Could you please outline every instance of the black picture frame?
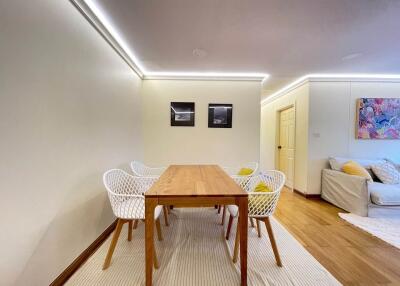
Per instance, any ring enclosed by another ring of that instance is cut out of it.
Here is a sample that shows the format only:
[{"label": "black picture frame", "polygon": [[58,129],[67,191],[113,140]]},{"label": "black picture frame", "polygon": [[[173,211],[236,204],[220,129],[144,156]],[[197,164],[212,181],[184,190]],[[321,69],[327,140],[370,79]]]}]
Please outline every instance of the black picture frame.
[{"label": "black picture frame", "polygon": [[195,124],[195,103],[193,102],[171,102],[170,104],[171,118],[171,126],[194,126]]},{"label": "black picture frame", "polygon": [[211,128],[232,128],[232,119],[233,105],[231,104],[218,104],[210,103],[208,107],[208,127]]}]

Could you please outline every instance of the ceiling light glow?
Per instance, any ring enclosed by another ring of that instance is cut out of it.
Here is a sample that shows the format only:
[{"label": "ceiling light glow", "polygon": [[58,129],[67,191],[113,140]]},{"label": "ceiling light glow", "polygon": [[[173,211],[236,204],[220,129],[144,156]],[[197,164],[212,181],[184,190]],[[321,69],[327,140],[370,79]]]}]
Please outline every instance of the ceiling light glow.
[{"label": "ceiling light glow", "polygon": [[147,71],[145,75],[145,79],[168,78],[174,79],[175,78],[181,78],[194,79],[198,78],[217,79],[241,79],[266,80],[269,76],[269,74],[263,73],[254,73],[250,72],[244,73],[245,72],[240,73],[228,72],[169,72],[171,71],[161,72],[163,71],[157,72]]},{"label": "ceiling light glow", "polygon": [[144,67],[141,63],[138,58],[131,50],[128,45],[117,30],[115,29],[111,23],[111,22],[107,17],[97,5],[97,4],[92,1],[94,0],[83,0],[92,11],[98,19],[104,26],[111,35],[115,40],[121,47],[130,58],[133,61],[144,75],[146,71]]},{"label": "ceiling light glow", "polygon": [[303,82],[310,79],[334,79],[365,80],[369,79],[372,80],[400,80],[400,74],[370,74],[344,73],[342,74],[309,74],[301,77],[292,82],[280,89],[261,101],[261,105],[270,102],[279,97],[285,93],[289,91],[294,87]]},{"label": "ceiling light glow", "polygon": [[[260,81],[265,80],[270,76],[264,73],[242,72],[239,73],[221,72],[162,72],[148,71],[130,48],[128,44],[114,26],[105,13],[94,0],[72,0],[77,6],[81,6],[80,2],[84,2],[91,11],[90,12],[96,17],[103,27],[100,27],[101,33],[107,38],[110,34],[113,39],[120,47],[132,63],[137,67],[139,76],[144,79],[200,79],[223,80],[255,80]],[[193,50],[193,55],[199,57],[203,57],[207,55],[207,51],[200,49]],[[92,16],[85,12],[83,13],[93,22]],[[111,46],[116,44],[111,40]],[[103,32],[104,28],[109,35]]]}]

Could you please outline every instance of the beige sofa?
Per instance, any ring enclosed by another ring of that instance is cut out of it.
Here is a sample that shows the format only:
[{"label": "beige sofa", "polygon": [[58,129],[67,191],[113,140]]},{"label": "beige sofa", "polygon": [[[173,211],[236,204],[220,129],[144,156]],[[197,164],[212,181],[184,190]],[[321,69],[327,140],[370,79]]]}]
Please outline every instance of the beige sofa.
[{"label": "beige sofa", "polygon": [[[400,185],[390,185],[381,183],[373,174],[371,170],[372,165],[384,162],[385,159],[370,160],[349,158],[331,157],[329,161],[331,168],[322,170],[322,192],[321,197],[325,200],[347,211],[361,216],[378,217],[400,217]],[[349,175],[341,171],[342,164],[350,160],[356,161],[368,170],[373,176],[375,182],[368,182],[365,178],[357,176]]]}]

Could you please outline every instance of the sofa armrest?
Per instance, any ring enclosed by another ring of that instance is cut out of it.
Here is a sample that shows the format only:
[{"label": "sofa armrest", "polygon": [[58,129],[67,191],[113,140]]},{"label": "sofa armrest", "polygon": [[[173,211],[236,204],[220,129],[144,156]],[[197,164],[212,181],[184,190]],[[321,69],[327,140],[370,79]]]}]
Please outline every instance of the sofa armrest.
[{"label": "sofa armrest", "polygon": [[368,216],[368,206],[370,199],[368,190],[367,179],[357,176],[351,175],[338,171],[327,169],[322,170],[322,192],[321,197],[335,205],[349,212],[362,216]]}]

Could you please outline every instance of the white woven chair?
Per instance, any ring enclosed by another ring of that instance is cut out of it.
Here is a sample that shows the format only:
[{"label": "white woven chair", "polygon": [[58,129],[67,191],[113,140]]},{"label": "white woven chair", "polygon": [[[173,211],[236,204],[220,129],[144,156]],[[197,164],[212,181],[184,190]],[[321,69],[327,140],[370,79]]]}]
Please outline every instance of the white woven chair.
[{"label": "white woven chair", "polygon": [[[134,175],[140,177],[144,176],[149,177],[149,176],[153,177],[160,177],[161,175],[166,169],[165,167],[149,167],[142,163],[143,162],[136,161],[132,161],[130,164],[131,169]],[[168,208],[167,206],[163,206],[163,210],[165,225],[169,227],[168,216]]]},{"label": "white woven chair", "polygon": [[130,164],[132,171],[136,176],[155,176],[159,177],[166,169],[165,167],[150,167],[138,161],[132,161]]},{"label": "white woven chair", "polygon": [[[158,177],[135,177],[130,175],[122,170],[116,169],[112,169],[103,174],[103,182],[107,190],[112,209],[114,214],[118,219],[116,228],[103,266],[103,270],[108,268],[122,228],[124,224],[128,222],[128,241],[131,241],[132,237],[132,228],[136,228],[138,221],[145,219],[145,206],[144,193],[157,181]],[[159,241],[163,240],[159,217],[162,207],[158,205],[155,209],[155,221]],[[154,267],[158,269],[158,260],[154,251]]]},{"label": "white woven chair", "polygon": [[[247,191],[249,196],[248,201],[248,215],[252,220],[252,218],[256,219],[257,224],[258,236],[261,237],[261,233],[259,221],[264,221],[275,257],[277,265],[281,267],[282,265],[278,250],[269,218],[274,212],[279,199],[280,194],[285,182],[285,176],[281,171],[270,170],[272,171],[267,171],[259,175],[248,178],[239,177],[239,176],[233,178],[245,191]],[[228,211],[230,215],[226,236],[227,241],[229,239],[229,235],[233,221],[238,215],[238,207],[235,205],[228,205]],[[237,260],[239,243],[239,227],[237,227],[234,251],[233,260],[234,264]],[[263,182],[273,191],[269,192],[254,192],[255,187],[261,182]]]},{"label": "white woven chair", "polygon": [[[258,169],[259,165],[257,162],[249,162],[240,167],[222,167],[224,171],[234,178],[238,177],[239,178],[246,177],[248,178],[257,174]],[[238,174],[242,168],[246,168],[254,170],[251,174],[244,176],[242,176],[238,175]],[[226,208],[224,205],[222,208],[222,218],[221,225],[224,225],[226,213]],[[218,214],[219,214],[221,210],[221,206],[217,206],[218,210]],[[253,226],[253,220],[250,220],[252,224]],[[244,182],[241,180],[240,180],[240,181]]]}]

